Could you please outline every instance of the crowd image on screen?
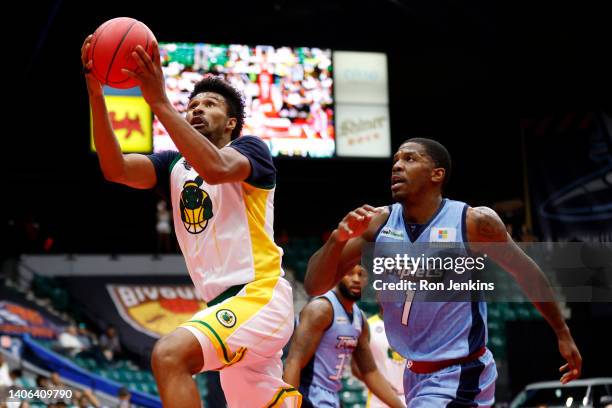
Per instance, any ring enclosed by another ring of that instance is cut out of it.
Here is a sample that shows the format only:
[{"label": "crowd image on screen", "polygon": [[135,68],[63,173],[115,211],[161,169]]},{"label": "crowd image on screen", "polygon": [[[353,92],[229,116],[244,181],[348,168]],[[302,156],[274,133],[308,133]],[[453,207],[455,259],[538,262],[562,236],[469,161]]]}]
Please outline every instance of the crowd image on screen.
[{"label": "crowd image on screen", "polygon": [[[217,75],[223,77],[244,95],[246,108],[246,117],[243,133],[259,136],[267,143],[274,155],[322,157],[330,157],[334,154],[333,97],[333,87],[331,50],[312,48],[299,48],[263,46],[161,43],[160,50],[168,97],[179,112],[185,112],[194,85],[206,75]],[[176,149],[159,120],[155,119],[153,124],[154,136],[154,147],[156,151]]]}]

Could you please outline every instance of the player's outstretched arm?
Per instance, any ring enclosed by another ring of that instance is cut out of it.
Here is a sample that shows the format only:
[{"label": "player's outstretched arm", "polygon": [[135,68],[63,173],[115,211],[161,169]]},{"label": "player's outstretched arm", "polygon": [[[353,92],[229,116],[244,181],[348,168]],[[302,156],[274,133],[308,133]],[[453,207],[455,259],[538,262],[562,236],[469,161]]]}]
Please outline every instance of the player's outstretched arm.
[{"label": "player's outstretched arm", "polygon": [[90,35],[85,40],[81,49],[81,57],[86,79],[92,115],[94,141],[101,169],[104,176],[107,180],[127,185],[131,187],[146,189],[154,187],[156,180],[155,170],[151,162],[146,156],[137,154],[123,155],[113,130],[106,106],[102,86],[90,71],[93,62],[88,57],[92,36]]},{"label": "player's outstretched arm", "polygon": [[372,240],[378,227],[387,219],[388,213],[387,209],[375,208],[366,204],[348,213],[338,225],[322,248],[317,251],[309,260],[304,283],[305,290],[309,295],[314,296],[327,292],[337,284],[345,273],[349,271],[352,267],[360,262],[362,248],[367,242]]},{"label": "player's outstretched arm", "polygon": [[297,389],[300,385],[300,375],[301,371],[310,360],[318,348],[322,335],[332,323],[333,313],[332,305],[325,299],[315,299],[306,305],[300,314],[300,322],[293,334],[288,356],[285,362],[283,380]]},{"label": "player's outstretched arm", "polygon": [[[165,82],[161,65],[158,45],[154,42],[152,59],[139,44],[132,55],[138,64],[139,69],[135,72],[122,70],[128,75],[138,81],[144,98],[169,134],[179,151],[204,180],[209,184],[217,184],[242,181],[249,177],[251,170],[251,165],[248,159],[236,150],[228,147],[219,149],[210,141],[190,125],[174,108],[167,97],[165,90]],[[233,129],[236,124],[235,118],[230,118],[227,125],[228,129]]]},{"label": "player's outstretched arm", "polygon": [[388,406],[401,408],[405,407],[404,402],[400,400],[390,383],[383,376],[378,369],[371,353],[369,342],[369,328],[367,323],[366,323],[358,341],[357,347],[353,353],[353,362],[356,367],[353,371],[359,373],[359,379],[365,383],[369,390]]},{"label": "player's outstretched arm", "polygon": [[470,243],[492,243],[492,245],[477,245],[477,250],[484,252],[509,273],[514,277],[525,293],[556,333],[560,353],[567,363],[560,368],[560,372],[565,372],[560,379],[563,384],[579,377],[581,373],[582,359],[580,353],[564,320],[558,304],[553,301],[540,301],[544,299],[554,299],[554,293],[547,278],[536,263],[520,249],[508,234],[502,221],[492,209],[485,207],[468,208],[467,217],[467,225],[468,239]]}]

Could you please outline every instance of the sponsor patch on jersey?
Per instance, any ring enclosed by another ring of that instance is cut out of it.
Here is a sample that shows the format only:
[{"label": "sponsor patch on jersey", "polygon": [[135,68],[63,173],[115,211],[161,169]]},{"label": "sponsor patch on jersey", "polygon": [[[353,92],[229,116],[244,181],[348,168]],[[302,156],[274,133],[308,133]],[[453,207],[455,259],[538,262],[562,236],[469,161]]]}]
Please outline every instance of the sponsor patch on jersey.
[{"label": "sponsor patch on jersey", "polygon": [[349,322],[347,317],[341,316],[339,317],[337,317],[335,321],[336,321],[337,324],[347,324]]},{"label": "sponsor patch on jersey", "polygon": [[227,309],[220,309],[216,314],[217,319],[224,327],[229,328],[235,326],[237,320],[235,315],[231,310]]},{"label": "sponsor patch on jersey", "polygon": [[122,319],[133,328],[154,338],[158,338],[171,332],[178,326],[186,322],[197,312],[205,308],[206,304],[199,296],[194,287],[190,285],[166,285],[144,284],[110,284],[106,287],[117,310]]},{"label": "sponsor patch on jersey", "polygon": [[430,230],[430,242],[456,242],[456,228],[448,227],[432,227]]},{"label": "sponsor patch on jersey", "polygon": [[386,227],[381,230],[380,235],[386,237],[399,240],[403,240],[404,236],[403,232],[398,230],[393,229],[389,227]]}]

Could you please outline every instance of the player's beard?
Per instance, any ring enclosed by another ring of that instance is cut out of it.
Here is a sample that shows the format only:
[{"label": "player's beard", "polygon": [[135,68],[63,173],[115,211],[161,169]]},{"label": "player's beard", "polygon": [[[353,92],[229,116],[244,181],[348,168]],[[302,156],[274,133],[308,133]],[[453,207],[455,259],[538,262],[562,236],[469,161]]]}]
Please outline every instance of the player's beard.
[{"label": "player's beard", "polygon": [[339,282],[338,287],[339,290],[342,295],[343,296],[348,299],[353,301],[357,301],[361,299],[361,292],[357,294],[352,293],[349,289],[343,282]]}]

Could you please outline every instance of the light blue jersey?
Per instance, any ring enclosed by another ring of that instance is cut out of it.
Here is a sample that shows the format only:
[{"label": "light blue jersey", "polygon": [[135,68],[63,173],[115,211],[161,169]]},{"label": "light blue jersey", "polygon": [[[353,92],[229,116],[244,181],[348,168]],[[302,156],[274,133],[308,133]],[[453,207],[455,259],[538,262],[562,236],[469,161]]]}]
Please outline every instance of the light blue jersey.
[{"label": "light blue jersey", "polygon": [[348,314],[343,307],[334,291],[332,290],[321,296],[329,301],[333,308],[332,323],[323,335],[316,351],[311,359],[301,372],[300,391],[304,398],[304,407],[310,403],[315,406],[334,407],[339,406],[337,393],[342,387],[341,381],[345,366],[349,366],[351,354],[356,347],[364,325],[363,314],[356,304],[353,304],[352,314]]},{"label": "light blue jersey", "polygon": [[[487,309],[481,293],[477,293],[473,301],[456,301],[446,298],[442,301],[424,301],[430,294],[418,289],[406,297],[401,293],[403,299],[394,298],[389,301],[383,301],[385,330],[391,347],[409,361],[408,368],[411,361],[431,362],[463,358],[484,348],[487,340]],[[492,354],[488,351],[470,363],[456,364],[430,374],[416,374],[407,368],[404,373],[404,388],[408,407],[456,407],[491,406],[494,401],[495,381],[497,374]],[[399,247],[411,256],[420,256],[423,248],[436,246],[423,244],[438,243],[450,244],[458,249],[452,250],[455,256],[468,256],[466,220],[468,204],[444,198],[439,208],[427,224],[423,225],[405,223],[402,204],[397,203],[391,206],[389,219],[378,231],[375,240],[375,256],[394,257]],[[453,271],[446,271],[436,278],[447,288],[449,280],[458,281],[469,279],[469,274],[458,275]],[[441,249],[431,249],[430,255]],[[399,245],[384,245],[390,243]]]},{"label": "light blue jersey", "polygon": [[[423,301],[426,294],[417,290],[411,302],[383,302],[385,328],[391,347],[407,359],[417,361],[438,361],[465,357],[485,346],[487,333],[486,328],[486,302],[439,302]],[[444,199],[428,224],[420,226],[411,225],[404,222],[402,205],[397,203],[392,206],[390,216],[378,233],[376,239],[376,256],[395,256],[390,253],[383,254],[385,247],[382,243],[426,244],[432,242],[457,243],[463,244],[467,239],[465,220],[468,205],[462,202]],[[446,272],[441,280],[446,288],[449,279],[458,280],[466,277]],[[422,253],[420,249],[412,256]],[[393,246],[390,251],[396,250],[397,246]],[[462,252],[467,255],[465,248]]]}]

